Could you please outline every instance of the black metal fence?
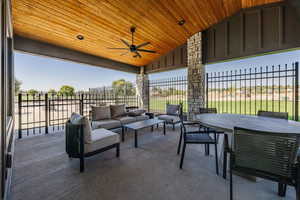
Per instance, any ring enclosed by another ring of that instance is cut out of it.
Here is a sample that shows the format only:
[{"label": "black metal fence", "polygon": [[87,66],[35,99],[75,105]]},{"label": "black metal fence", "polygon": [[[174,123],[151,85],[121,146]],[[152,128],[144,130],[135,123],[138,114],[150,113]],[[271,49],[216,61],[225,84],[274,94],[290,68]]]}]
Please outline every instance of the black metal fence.
[{"label": "black metal fence", "polygon": [[[255,115],[258,110],[281,112],[288,112],[290,119],[299,120],[299,64],[297,62],[290,65],[283,65],[254,68],[208,73],[206,75],[206,97],[207,107],[216,107],[219,113],[234,113]],[[17,121],[18,132],[20,138],[24,134],[29,135],[42,133],[46,133],[63,129],[65,122],[73,111],[88,116],[91,105],[98,105],[125,104],[129,106],[139,106],[138,98],[135,93],[135,88],[113,88],[107,87],[97,89],[88,93],[77,94],[70,96],[54,94],[38,94],[34,95],[24,94],[19,94],[16,108],[19,118]],[[183,104],[183,110],[187,113],[187,99],[188,81],[186,76],[149,81],[149,111],[157,113],[161,113],[165,112],[166,104]]]},{"label": "black metal fence", "polygon": [[150,80],[149,83],[149,111],[157,113],[161,113],[165,112],[167,102],[168,103],[173,104],[177,104],[182,103],[184,112],[188,111],[187,110],[187,79],[186,75],[181,77],[177,77],[165,79],[157,80]]},{"label": "black metal fence", "polygon": [[289,112],[289,119],[298,120],[298,111],[299,109],[298,104],[299,66],[298,62],[289,65],[267,66],[266,67],[252,68],[220,72],[206,73],[206,97],[207,107],[216,107],[219,113],[233,113],[255,115],[259,109],[260,110],[279,112]]},{"label": "black metal fence", "polygon": [[106,87],[105,89],[96,93],[87,93],[75,94],[71,96],[60,94],[37,94],[31,95],[27,93],[19,94],[16,106],[18,121],[17,119],[18,135],[20,139],[24,134],[28,136],[58,131],[64,129],[64,125],[66,121],[70,116],[73,111],[89,117],[89,112],[92,105],[102,105],[125,104],[128,106],[138,106],[139,104],[137,96],[135,95],[135,91],[126,92],[122,92]]}]

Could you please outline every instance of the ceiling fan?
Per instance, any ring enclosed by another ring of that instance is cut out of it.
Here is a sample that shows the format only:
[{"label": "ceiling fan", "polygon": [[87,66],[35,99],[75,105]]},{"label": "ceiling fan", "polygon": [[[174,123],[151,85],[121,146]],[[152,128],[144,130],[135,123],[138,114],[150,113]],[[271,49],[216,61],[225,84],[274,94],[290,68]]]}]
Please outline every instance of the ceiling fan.
[{"label": "ceiling fan", "polygon": [[122,50],[128,50],[128,51],[121,54],[121,56],[128,54],[129,52],[134,53],[134,58],[140,58],[142,57],[140,53],[140,52],[155,53],[157,52],[152,50],[141,49],[141,47],[144,47],[150,44],[150,42],[145,42],[141,44],[137,45],[134,44],[134,34],[136,30],[136,27],[132,27],[131,26],[130,31],[132,35],[132,40],[130,45],[126,40],[120,39],[122,43],[123,43],[128,47],[124,48],[109,48],[107,49]]}]

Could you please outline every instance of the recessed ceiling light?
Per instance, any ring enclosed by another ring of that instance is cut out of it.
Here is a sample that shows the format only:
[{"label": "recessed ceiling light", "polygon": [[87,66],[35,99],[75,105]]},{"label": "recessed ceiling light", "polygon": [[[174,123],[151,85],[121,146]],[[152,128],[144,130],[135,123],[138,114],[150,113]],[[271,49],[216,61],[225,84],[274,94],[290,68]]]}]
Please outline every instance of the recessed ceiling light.
[{"label": "recessed ceiling light", "polygon": [[76,36],[78,40],[83,40],[84,38],[84,36],[82,35],[78,35]]},{"label": "recessed ceiling light", "polygon": [[182,19],[178,21],[178,25],[183,26],[185,24],[185,20],[183,19]]}]

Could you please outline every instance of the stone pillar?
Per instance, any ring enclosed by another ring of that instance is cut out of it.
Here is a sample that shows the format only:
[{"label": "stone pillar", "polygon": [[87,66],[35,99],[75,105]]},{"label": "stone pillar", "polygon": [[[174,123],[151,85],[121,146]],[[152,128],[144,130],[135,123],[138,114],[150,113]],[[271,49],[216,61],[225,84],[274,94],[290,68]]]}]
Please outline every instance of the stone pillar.
[{"label": "stone pillar", "polygon": [[140,72],[141,73],[136,76],[136,92],[138,100],[139,106],[139,107],[144,109],[148,111],[149,107],[149,88],[148,83],[149,85],[149,80],[148,75],[144,73],[144,67],[141,67]]},{"label": "stone pillar", "polygon": [[199,112],[199,107],[204,107],[205,105],[205,69],[203,64],[202,63],[202,55],[201,50],[202,52],[201,37],[201,32],[199,32],[190,37],[187,42],[188,67],[188,119],[192,120],[194,118],[194,114],[198,112]]}]

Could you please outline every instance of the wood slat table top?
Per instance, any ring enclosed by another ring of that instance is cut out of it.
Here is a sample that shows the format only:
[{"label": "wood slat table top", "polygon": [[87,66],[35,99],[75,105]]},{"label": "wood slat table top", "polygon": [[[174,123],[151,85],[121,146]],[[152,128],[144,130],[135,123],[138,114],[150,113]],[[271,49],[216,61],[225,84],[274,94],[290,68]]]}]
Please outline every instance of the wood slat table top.
[{"label": "wood slat table top", "polygon": [[253,130],[269,132],[280,133],[300,134],[300,122],[289,120],[279,119],[267,117],[247,115],[231,114],[198,114],[195,119],[204,125],[221,130],[228,132],[232,132],[235,127],[239,127],[247,129],[253,129]]}]

